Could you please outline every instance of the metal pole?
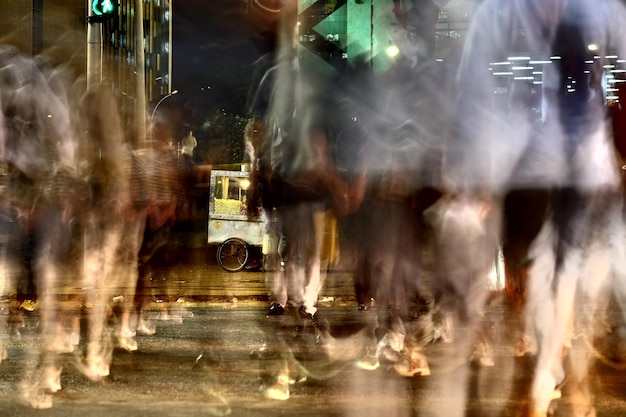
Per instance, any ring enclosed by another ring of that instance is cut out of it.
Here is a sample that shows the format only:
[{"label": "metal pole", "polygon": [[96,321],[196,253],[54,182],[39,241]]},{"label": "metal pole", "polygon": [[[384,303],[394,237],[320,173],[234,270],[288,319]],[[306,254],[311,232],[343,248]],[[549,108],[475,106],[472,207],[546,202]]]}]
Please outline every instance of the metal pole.
[{"label": "metal pole", "polygon": [[144,147],[147,145],[146,105],[145,84],[145,64],[144,43],[143,0],[135,0],[135,26],[136,30],[135,49],[135,63],[137,76],[136,95],[136,113],[137,145]]},{"label": "metal pole", "polygon": [[169,1],[169,15],[168,20],[169,24],[168,55],[168,93],[172,93],[172,78],[173,56],[173,32],[172,34],[173,23],[172,21],[173,17],[172,8],[173,0]]},{"label": "metal pole", "polygon": [[[102,24],[95,22],[87,22],[87,86],[88,88],[102,81]],[[90,0],[86,0],[89,17],[94,16]]]}]

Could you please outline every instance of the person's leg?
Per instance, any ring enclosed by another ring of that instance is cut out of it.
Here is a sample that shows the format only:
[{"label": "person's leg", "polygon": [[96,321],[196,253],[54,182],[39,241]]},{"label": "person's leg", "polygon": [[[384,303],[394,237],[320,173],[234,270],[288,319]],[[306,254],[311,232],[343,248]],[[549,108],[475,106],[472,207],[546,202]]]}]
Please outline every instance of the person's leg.
[{"label": "person's leg", "polygon": [[20,309],[28,311],[34,311],[36,303],[37,297],[36,279],[34,269],[35,257],[35,253],[39,233],[37,225],[34,220],[29,218],[25,220],[25,228],[22,236],[21,255],[22,259],[23,271],[18,282],[18,300],[20,303]]},{"label": "person's leg", "polygon": [[61,367],[57,364],[58,348],[57,341],[59,326],[60,307],[58,303],[58,285],[63,273],[64,260],[62,256],[67,243],[64,239],[68,236],[64,232],[61,212],[59,208],[52,205],[43,209],[45,214],[37,223],[38,237],[33,253],[34,257],[33,265],[39,302],[38,310],[39,316],[38,341],[33,344],[30,353],[31,359],[25,369],[20,388],[22,399],[34,408],[48,408],[52,406],[52,399],[51,394],[61,389],[60,382]]},{"label": "person's leg", "polygon": [[265,280],[268,293],[269,303],[268,314],[273,315],[283,315],[288,302],[285,272],[285,261],[287,246],[287,241],[285,236],[282,215],[282,210],[278,209],[272,210],[265,210],[266,234],[268,242],[266,259],[267,263],[265,270]]},{"label": "person's leg", "polygon": [[307,280],[304,292],[303,301],[304,313],[314,318],[317,311],[316,305],[319,297],[320,292],[323,286],[327,271],[322,271],[321,259],[322,255],[321,253],[324,235],[325,215],[322,207],[318,204],[311,204],[310,210],[311,224],[310,236],[308,240],[310,243],[310,248],[308,252],[308,261],[306,266]]},{"label": "person's leg", "polygon": [[290,205],[281,207],[281,226],[283,234],[284,250],[285,276],[287,291],[288,304],[294,308],[298,309],[303,305],[304,291],[306,284],[306,269],[308,241],[311,237],[309,234],[310,228],[310,219],[307,215],[306,206],[302,203],[297,203]]},{"label": "person's leg", "polygon": [[433,389],[442,394],[438,400],[426,405],[425,415],[440,416],[465,416],[470,372],[469,358],[473,349],[477,333],[481,326],[481,318],[487,295],[488,274],[492,267],[500,235],[500,223],[501,213],[499,200],[485,200],[471,196],[452,198],[438,206],[434,225],[438,265],[437,278],[433,281],[436,298],[435,303],[442,312],[451,314],[454,340],[445,351],[445,358],[441,358],[446,368],[438,372],[433,372],[428,382],[428,389]]}]

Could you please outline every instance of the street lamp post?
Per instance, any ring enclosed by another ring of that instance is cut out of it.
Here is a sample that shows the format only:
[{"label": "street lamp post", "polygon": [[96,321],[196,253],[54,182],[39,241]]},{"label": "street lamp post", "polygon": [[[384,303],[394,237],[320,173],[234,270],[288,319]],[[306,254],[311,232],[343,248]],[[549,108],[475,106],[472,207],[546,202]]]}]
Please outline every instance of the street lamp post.
[{"label": "street lamp post", "polygon": [[151,125],[156,112],[156,111],[161,103],[168,98],[178,93],[178,90],[173,90],[173,91],[167,94],[160,99],[155,106],[152,112],[150,119]]}]

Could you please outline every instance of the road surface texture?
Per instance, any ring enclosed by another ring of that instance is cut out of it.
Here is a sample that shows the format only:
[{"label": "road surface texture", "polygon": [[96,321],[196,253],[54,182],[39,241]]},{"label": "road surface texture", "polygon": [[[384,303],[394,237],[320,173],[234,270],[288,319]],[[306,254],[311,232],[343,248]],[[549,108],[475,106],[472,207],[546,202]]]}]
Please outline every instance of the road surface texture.
[{"label": "road surface texture", "polygon": [[[262,272],[227,273],[220,270],[210,256],[196,255],[165,260],[170,268],[157,268],[151,281],[153,298],[148,312],[156,328],[155,335],[137,335],[138,351],[115,350],[109,377],[99,382],[88,381],[77,369],[78,354],[69,353],[62,356],[62,390],[54,395],[54,406],[47,410],[35,410],[20,401],[18,387],[37,325],[37,312],[24,314],[24,328],[14,324],[9,335],[8,359],[0,363],[0,416],[101,417],[109,416],[158,417],[224,416],[359,416],[421,416],[424,409],[437,404],[441,397],[429,384],[427,376],[402,377],[396,372],[391,363],[382,362],[379,368],[369,371],[355,367],[356,356],[345,355],[341,360],[329,361],[325,341],[319,331],[289,315],[282,317],[268,317]],[[516,357],[505,335],[509,317],[497,298],[486,312],[502,336],[494,347],[494,366],[472,367],[467,416],[520,416],[532,366],[532,356]],[[356,337],[374,311],[359,311],[352,295],[351,274],[346,271],[337,271],[330,274],[321,298],[318,315],[335,344],[355,345]],[[598,416],[626,416],[626,373],[597,360],[591,372]],[[278,363],[286,356],[296,365],[292,377],[300,381],[290,386],[289,400],[281,401],[264,398],[262,390],[270,384]],[[446,363],[438,360],[450,345],[437,341],[425,347],[432,374],[446,371]],[[588,354],[606,359],[613,350],[608,337]],[[568,389],[566,384],[555,416],[563,417],[572,415],[568,407]],[[78,290],[69,284],[61,290],[69,294]],[[615,335],[616,344],[622,341]]]}]

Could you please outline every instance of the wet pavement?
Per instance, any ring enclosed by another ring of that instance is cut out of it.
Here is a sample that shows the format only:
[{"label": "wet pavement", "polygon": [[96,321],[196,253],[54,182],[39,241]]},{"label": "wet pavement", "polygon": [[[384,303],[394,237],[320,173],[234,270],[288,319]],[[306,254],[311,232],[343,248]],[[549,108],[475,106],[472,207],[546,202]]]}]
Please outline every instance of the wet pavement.
[{"label": "wet pavement", "polygon": [[[436,409],[445,396],[430,384],[431,378],[447,371],[448,365],[440,359],[450,346],[440,342],[428,345],[424,351],[429,359],[432,373],[430,377],[413,376],[409,378],[398,375],[391,363],[382,362],[380,368],[370,371],[356,368],[354,355],[330,362],[318,331],[289,315],[278,317],[267,317],[263,276],[261,272],[228,273],[219,269],[212,257],[214,253],[195,250],[160,261],[170,264],[168,268],[154,267],[151,289],[154,297],[148,312],[157,330],[155,335],[137,335],[139,350],[131,353],[115,349],[110,376],[99,382],[88,381],[77,369],[78,356],[72,353],[63,355],[62,390],[55,394],[53,409],[35,410],[20,402],[18,392],[20,377],[37,324],[36,313],[26,313],[24,327],[13,326],[9,341],[9,359],[0,363],[0,416],[6,416],[201,416],[396,416],[427,416],[426,410]],[[520,416],[532,366],[532,357],[515,357],[506,338],[502,337],[494,347],[495,367],[473,367],[470,376],[470,399],[467,405],[467,416]],[[353,296],[350,271],[338,270],[330,274],[321,298],[319,314],[337,346],[352,343],[373,312],[358,312]],[[597,362],[591,371],[598,416],[626,416],[626,372]],[[290,398],[286,401],[265,399],[261,390],[269,384],[278,362],[286,355],[296,364],[296,379],[303,380],[290,386]],[[497,318],[501,335],[505,334],[507,316],[496,300],[488,310],[489,316]],[[570,392],[566,385],[556,416],[574,415],[568,405]],[[611,351],[606,343],[597,347],[599,353]],[[281,333],[286,344],[277,341],[276,332]],[[69,285],[62,290],[69,294],[73,288]]]}]

